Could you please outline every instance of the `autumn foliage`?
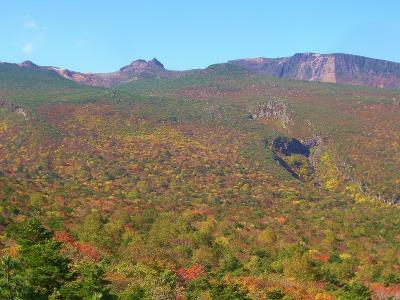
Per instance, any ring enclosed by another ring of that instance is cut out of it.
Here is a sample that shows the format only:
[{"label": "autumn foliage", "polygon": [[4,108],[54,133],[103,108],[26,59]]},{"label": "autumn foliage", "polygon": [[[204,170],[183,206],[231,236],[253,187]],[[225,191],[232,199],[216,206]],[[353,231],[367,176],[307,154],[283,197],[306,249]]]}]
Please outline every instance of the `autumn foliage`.
[{"label": "autumn foliage", "polygon": [[63,243],[77,250],[82,255],[95,261],[99,261],[101,258],[100,253],[92,246],[88,244],[82,243],[77,242],[73,236],[67,232],[65,231],[58,231],[60,232],[56,232],[54,238],[58,241]]},{"label": "autumn foliage", "polygon": [[[329,299],[371,295],[377,299],[398,295],[400,263],[398,259],[400,212],[395,204],[399,196],[399,147],[400,143],[399,94],[393,91],[290,81],[249,75],[238,72],[226,74],[224,69],[210,69],[201,74],[168,80],[152,80],[136,81],[112,90],[83,87],[55,79],[47,73],[30,85],[25,84],[28,77],[21,78],[24,89],[7,82],[8,89],[0,89],[0,96],[24,105],[30,113],[29,120],[4,107],[0,107],[0,248],[16,257],[19,253],[12,235],[27,218],[36,217],[55,233],[54,239],[62,244],[62,254],[72,260],[72,266],[86,261],[103,266],[113,292],[123,299],[215,299],[222,294],[227,299]],[[311,137],[319,141],[304,154],[274,150],[273,140],[294,140],[305,144]],[[278,103],[285,108],[285,119],[278,113],[255,115],[270,103]],[[89,282],[95,281],[98,270],[93,268]]]}]

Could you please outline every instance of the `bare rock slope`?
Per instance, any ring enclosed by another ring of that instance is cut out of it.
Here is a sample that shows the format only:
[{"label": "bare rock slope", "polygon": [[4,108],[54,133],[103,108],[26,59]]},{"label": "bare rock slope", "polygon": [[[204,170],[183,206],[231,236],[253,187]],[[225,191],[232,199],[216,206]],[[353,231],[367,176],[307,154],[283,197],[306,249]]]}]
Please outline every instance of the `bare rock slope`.
[{"label": "bare rock slope", "polygon": [[400,88],[400,63],[393,62],[353,55],[337,53],[333,54],[299,53],[290,57],[276,58],[259,58],[241,59],[229,61],[230,64],[236,65],[257,73],[271,76],[288,78],[300,80],[315,81],[338,83],[376,87],[396,88]]}]

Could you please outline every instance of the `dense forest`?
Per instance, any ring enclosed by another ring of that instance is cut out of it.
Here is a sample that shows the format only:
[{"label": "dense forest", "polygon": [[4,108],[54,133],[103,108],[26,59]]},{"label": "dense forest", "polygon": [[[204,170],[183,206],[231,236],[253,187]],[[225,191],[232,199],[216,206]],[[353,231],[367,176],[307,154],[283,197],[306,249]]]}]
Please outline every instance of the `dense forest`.
[{"label": "dense forest", "polygon": [[400,299],[400,94],[394,90],[287,80],[251,74],[238,67],[223,64],[180,78],[139,80],[109,88],[81,86],[50,71],[32,70],[12,65],[0,65],[0,299],[248,299]]}]

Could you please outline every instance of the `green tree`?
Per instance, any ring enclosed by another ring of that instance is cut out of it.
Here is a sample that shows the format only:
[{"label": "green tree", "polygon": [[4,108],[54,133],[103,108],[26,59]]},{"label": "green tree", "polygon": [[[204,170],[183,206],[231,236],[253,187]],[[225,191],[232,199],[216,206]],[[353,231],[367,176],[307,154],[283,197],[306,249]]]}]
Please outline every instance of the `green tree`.
[{"label": "green tree", "polygon": [[20,265],[19,261],[15,259],[10,256],[6,255],[7,256],[2,257],[0,263],[0,299],[16,299],[20,298],[20,294],[23,293],[23,282],[21,277],[18,273],[20,270]]},{"label": "green tree", "polygon": [[70,261],[60,254],[61,244],[52,239],[53,233],[44,228],[39,220],[33,219],[23,224],[18,231],[17,237],[17,241],[21,248],[19,255],[21,264],[20,275],[27,286],[27,293],[26,297],[33,299],[48,299],[48,297],[57,292],[71,277],[71,273],[69,269],[69,265]]},{"label": "green tree", "polygon": [[270,300],[283,300],[285,296],[285,293],[278,289],[275,289],[268,292],[267,293],[267,299]]},{"label": "green tree", "polygon": [[75,276],[74,280],[69,282],[62,287],[61,293],[62,297],[66,299],[90,299],[96,296],[96,299],[111,299],[112,296],[108,287],[107,286],[108,282],[104,279],[104,275],[105,271],[102,265],[86,264],[79,265],[75,272]]},{"label": "green tree", "polygon": [[104,269],[101,265],[85,264],[80,265],[74,269],[71,266],[71,261],[62,255],[61,250],[61,244],[53,239],[53,232],[46,229],[38,219],[32,219],[20,225],[16,229],[16,238],[19,248],[17,259],[5,256],[0,260],[0,293],[1,299],[66,299],[111,299],[112,297],[107,287],[107,283],[104,279]]},{"label": "green tree", "polygon": [[142,287],[138,286],[131,286],[125,291],[121,294],[119,296],[120,299],[125,300],[140,300],[145,299],[145,291]]},{"label": "green tree", "polygon": [[366,286],[361,283],[357,282],[353,282],[351,283],[346,285],[336,293],[338,299],[343,300],[370,300],[371,298],[371,294],[370,290]]},{"label": "green tree", "polygon": [[216,283],[214,283],[211,287],[211,293],[212,299],[219,300],[249,300],[251,299],[248,295],[246,290],[242,289],[236,284],[226,284],[221,276],[220,278],[218,278]]},{"label": "green tree", "polygon": [[91,243],[96,245],[100,245],[102,242],[102,234],[98,234],[103,232],[104,224],[103,219],[100,213],[96,211],[91,213],[85,217],[83,225],[79,233],[80,240]]}]

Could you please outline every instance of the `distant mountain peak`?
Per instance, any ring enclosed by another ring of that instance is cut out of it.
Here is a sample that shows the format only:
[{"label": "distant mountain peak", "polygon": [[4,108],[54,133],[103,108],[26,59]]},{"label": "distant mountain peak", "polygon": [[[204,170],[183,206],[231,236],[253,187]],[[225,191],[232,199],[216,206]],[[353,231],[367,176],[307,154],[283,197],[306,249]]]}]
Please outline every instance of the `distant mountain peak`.
[{"label": "distant mountain peak", "polygon": [[299,80],[315,81],[379,87],[394,88],[400,88],[400,63],[393,62],[354,55],[340,53],[324,54],[308,52],[297,53],[290,57],[274,58],[250,58],[234,60],[227,62],[247,69],[255,73],[277,77],[281,77]]},{"label": "distant mountain peak", "polygon": [[164,66],[160,61],[155,58],[151,59],[153,60],[148,61],[149,64],[162,68],[164,68]]},{"label": "distant mountain peak", "polygon": [[160,69],[165,70],[164,65],[159,61],[155,58],[154,58],[151,60],[147,61],[143,59],[139,59],[134,61],[128,65],[121,68],[120,71],[138,70],[153,69]]},{"label": "distant mountain peak", "polygon": [[165,69],[162,63],[155,58],[151,60],[147,61],[143,59],[138,59],[133,61],[128,65],[121,68],[117,71],[108,73],[84,73],[56,67],[48,66],[43,67],[37,66],[31,62],[26,62],[19,64],[19,66],[33,68],[55,72],[63,77],[85,85],[100,86],[110,87],[111,86],[136,80],[156,78],[169,78],[174,76],[178,76],[178,72],[170,71]]},{"label": "distant mountain peak", "polygon": [[32,62],[32,61],[27,60],[22,62],[19,65],[19,66],[29,68],[38,68],[40,67]]},{"label": "distant mountain peak", "polygon": [[123,68],[129,66],[135,66],[146,65],[147,63],[147,61],[143,59],[138,59],[131,62],[131,63],[126,66],[122,67]]},{"label": "distant mountain peak", "polygon": [[301,56],[321,56],[322,54],[314,52],[299,52],[294,54],[296,57],[296,55]]}]

